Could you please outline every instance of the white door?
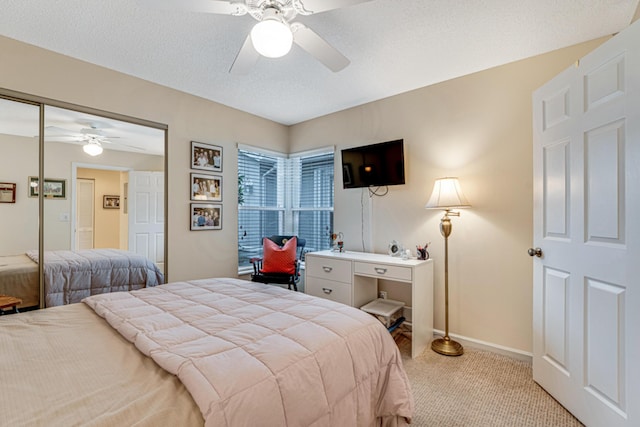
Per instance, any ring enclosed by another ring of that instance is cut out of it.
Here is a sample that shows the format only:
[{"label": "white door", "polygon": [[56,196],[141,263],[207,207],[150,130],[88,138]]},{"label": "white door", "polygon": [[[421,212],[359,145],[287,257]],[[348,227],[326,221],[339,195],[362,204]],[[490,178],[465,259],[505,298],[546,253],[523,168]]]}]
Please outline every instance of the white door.
[{"label": "white door", "polygon": [[127,208],[128,216],[128,249],[134,252],[147,257],[157,264],[160,269],[164,272],[164,192],[164,172],[133,171],[129,172],[128,183]]},{"label": "white door", "polygon": [[76,238],[75,247],[78,249],[94,249],[94,213],[95,199],[94,180],[88,179],[76,179]]},{"label": "white door", "polygon": [[534,348],[533,371],[534,379],[587,426],[640,426],[640,21],[603,45],[534,93],[534,246],[541,249],[541,257],[534,257]]}]

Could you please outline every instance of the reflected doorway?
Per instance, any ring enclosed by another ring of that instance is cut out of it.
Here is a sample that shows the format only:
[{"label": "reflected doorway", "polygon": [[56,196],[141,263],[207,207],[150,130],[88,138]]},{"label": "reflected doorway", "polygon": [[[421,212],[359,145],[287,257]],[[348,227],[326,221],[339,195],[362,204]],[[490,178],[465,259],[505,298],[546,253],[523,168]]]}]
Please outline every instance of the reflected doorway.
[{"label": "reflected doorway", "polygon": [[94,227],[95,219],[94,215],[95,209],[95,182],[93,179],[79,178],[76,181],[76,210],[75,233],[75,248],[80,250],[89,249],[94,249],[95,245],[94,240]]},{"label": "reflected doorway", "polygon": [[71,222],[75,226],[71,228],[71,240],[76,245],[71,249],[98,249],[107,248],[128,250],[128,230],[126,213],[121,207],[120,200],[126,199],[125,189],[128,175],[130,168],[116,166],[79,163],[72,163],[72,177],[71,196],[74,201],[72,205]]}]

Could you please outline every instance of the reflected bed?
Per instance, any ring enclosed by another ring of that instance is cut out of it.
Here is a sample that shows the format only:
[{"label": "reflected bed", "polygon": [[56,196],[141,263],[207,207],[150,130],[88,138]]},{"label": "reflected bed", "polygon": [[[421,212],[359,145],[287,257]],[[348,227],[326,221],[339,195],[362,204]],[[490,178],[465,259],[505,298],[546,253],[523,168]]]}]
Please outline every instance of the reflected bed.
[{"label": "reflected bed", "polygon": [[38,266],[25,254],[18,254],[20,255],[0,256],[0,294],[13,296],[22,300],[22,304],[18,306],[19,308],[30,307],[39,305]]},{"label": "reflected bed", "polygon": [[[133,290],[164,283],[164,276],[157,266],[147,258],[128,251],[112,249],[93,249],[87,250],[69,251],[65,250],[45,252],[44,280],[45,294],[45,306],[49,307],[79,302],[87,296],[103,293]],[[25,254],[0,257],[0,293],[22,299],[21,307],[39,306],[38,263],[38,251],[29,251]]]}]

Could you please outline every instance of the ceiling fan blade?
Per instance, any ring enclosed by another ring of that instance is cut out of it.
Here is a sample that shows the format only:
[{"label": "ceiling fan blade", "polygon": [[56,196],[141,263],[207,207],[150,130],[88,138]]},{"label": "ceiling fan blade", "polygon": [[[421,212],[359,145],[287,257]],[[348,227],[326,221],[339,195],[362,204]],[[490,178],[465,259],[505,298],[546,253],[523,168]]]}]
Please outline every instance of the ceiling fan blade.
[{"label": "ceiling fan blade", "polygon": [[80,135],[79,133],[71,130],[55,126],[46,126],[44,130],[45,132],[45,136],[55,135],[58,136],[73,136],[68,134],[71,134]]},{"label": "ceiling fan blade", "polygon": [[367,2],[372,0],[304,0],[303,2],[305,10],[312,13],[317,13],[335,9],[348,7],[357,4]]},{"label": "ceiling fan blade", "polygon": [[179,10],[185,10],[194,12],[207,13],[230,15],[241,15],[247,12],[245,4],[241,1],[207,0],[137,0],[146,7],[172,11]]},{"label": "ceiling fan blade", "polygon": [[233,63],[229,71],[230,73],[237,74],[247,74],[253,67],[256,63],[260,56],[253,46],[250,35],[248,35],[244,42]]},{"label": "ceiling fan blade", "polygon": [[349,60],[312,30],[300,23],[296,23],[292,26],[294,42],[334,72],[338,72],[350,64]]},{"label": "ceiling fan blade", "polygon": [[62,135],[64,136],[45,136],[44,140],[48,142],[66,142],[70,143],[79,142],[84,142],[81,138],[73,136],[66,136]]},{"label": "ceiling fan blade", "polygon": [[131,145],[127,144],[118,144],[121,146],[126,147],[133,150],[141,152],[146,152],[147,150],[141,147]]}]

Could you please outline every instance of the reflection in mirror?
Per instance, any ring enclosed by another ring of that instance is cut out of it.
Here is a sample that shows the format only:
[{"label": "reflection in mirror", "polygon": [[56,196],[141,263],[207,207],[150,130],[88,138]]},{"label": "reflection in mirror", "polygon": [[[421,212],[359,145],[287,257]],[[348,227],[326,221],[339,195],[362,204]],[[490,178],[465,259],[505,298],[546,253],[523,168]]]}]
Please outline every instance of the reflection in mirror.
[{"label": "reflection in mirror", "polygon": [[[40,106],[0,97],[0,233],[0,294],[12,295],[24,300],[17,308],[46,307],[80,301],[87,293],[104,292],[94,290],[94,282],[107,283],[111,290],[129,290],[163,283],[165,270],[164,171],[165,130],[114,119],[124,117],[110,114],[106,117],[48,105],[43,108],[43,146],[40,145]],[[86,259],[97,256],[107,257],[111,266],[125,262],[147,272],[138,278],[125,274],[119,279],[103,277],[97,278],[93,271],[83,270],[90,279],[52,274],[61,267],[54,258],[68,257],[69,276],[81,249],[90,249],[92,253],[83,255]],[[52,283],[60,280],[82,284],[82,291],[55,291],[67,285]],[[43,280],[40,284],[38,264],[44,254]]]},{"label": "reflection in mirror", "polygon": [[37,178],[39,171],[39,106],[7,99],[0,98],[0,294],[21,299],[16,308],[22,309],[39,305],[40,296],[39,292],[37,263],[26,256],[29,251],[38,251],[39,233],[39,223],[38,218],[39,206],[37,197],[31,197],[34,188],[30,187],[29,175]]},{"label": "reflection in mirror", "polygon": [[44,129],[45,144],[44,155],[45,196],[44,219],[44,251],[112,248],[132,251],[150,259],[164,271],[164,130],[139,125],[113,119],[46,105]]}]

